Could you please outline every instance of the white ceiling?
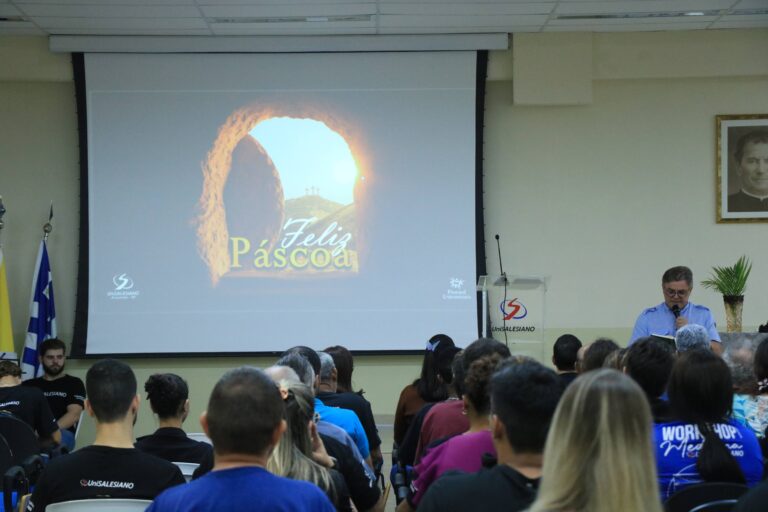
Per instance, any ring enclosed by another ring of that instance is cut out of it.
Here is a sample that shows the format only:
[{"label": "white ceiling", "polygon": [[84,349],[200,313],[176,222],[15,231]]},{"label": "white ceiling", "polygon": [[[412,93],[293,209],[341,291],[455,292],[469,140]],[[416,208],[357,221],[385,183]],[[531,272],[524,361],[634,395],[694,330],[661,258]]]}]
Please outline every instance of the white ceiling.
[{"label": "white ceiling", "polygon": [[397,34],[426,34],[579,31],[656,31],[768,27],[768,0],[407,0],[37,0],[0,0],[0,35],[164,35],[187,36]]}]

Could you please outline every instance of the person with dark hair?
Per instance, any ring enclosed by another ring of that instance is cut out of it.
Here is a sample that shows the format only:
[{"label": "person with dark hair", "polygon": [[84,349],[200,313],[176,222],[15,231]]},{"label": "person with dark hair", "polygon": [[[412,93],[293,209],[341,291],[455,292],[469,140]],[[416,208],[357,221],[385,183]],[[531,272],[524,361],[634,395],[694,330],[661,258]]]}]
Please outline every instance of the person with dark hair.
[{"label": "person with dark hair", "polygon": [[602,368],[607,357],[614,352],[620,350],[620,348],[614,341],[607,338],[598,338],[586,348],[584,355],[584,359],[582,363],[582,373]]},{"label": "person with dark hair", "polygon": [[61,440],[61,433],[44,395],[39,389],[22,386],[21,375],[21,369],[16,362],[8,360],[0,360],[0,412],[9,413],[25,422],[35,431],[43,444],[58,444]]},{"label": "person with dark hair", "polygon": [[749,392],[741,393],[734,396],[733,415],[734,419],[748,425],[758,437],[765,439],[768,428],[768,336],[759,343],[754,353],[754,361],[752,367],[754,373],[751,376],[755,384]]},{"label": "person with dark hair", "polygon": [[152,434],[138,438],[134,446],[141,451],[152,454],[171,462],[184,462],[200,464],[205,460],[211,459],[213,455],[211,446],[207,443],[190,439],[182,429],[183,423],[186,419],[190,409],[188,384],[179,375],[169,374],[154,374],[149,377],[144,386],[152,411],[158,416],[159,428]]},{"label": "person with dark hair", "polygon": [[[419,436],[419,441],[416,452],[415,463],[419,463],[428,448],[436,442],[465,432],[470,427],[466,414],[465,402],[459,401],[454,402],[448,401],[435,405],[426,415]],[[510,351],[506,345],[492,338],[482,338],[473,342],[463,351],[461,359],[462,365],[461,375],[466,375],[471,365],[477,360],[486,356],[497,355],[503,359],[510,357]],[[459,389],[456,397],[463,398],[465,382],[456,383],[455,389]],[[445,366],[450,369],[450,364]]]},{"label": "person with dark hair", "polygon": [[362,425],[368,441],[371,459],[374,467],[380,467],[383,462],[380,446],[381,442],[373,415],[370,403],[357,393],[345,392],[337,392],[338,374],[334,359],[328,353],[320,352],[321,367],[317,389],[317,398],[326,406],[351,410],[356,414]]},{"label": "person with dark hair", "polygon": [[81,379],[64,373],[66,361],[66,347],[63,341],[57,338],[51,338],[41,342],[38,348],[39,360],[40,364],[43,369],[43,376],[25,381],[23,385],[40,389],[45,397],[61,431],[62,439],[62,444],[70,450],[74,449],[76,427],[82,413],[85,396],[85,388]]},{"label": "person with dark hair", "polygon": [[452,339],[444,334],[437,334],[427,342],[423,359],[420,377],[403,388],[399,397],[395,412],[394,425],[394,441],[396,445],[400,445],[414,417],[426,403],[438,402],[447,399],[447,384],[440,379],[436,366],[436,358],[442,351],[455,345]]},{"label": "person with dark hair", "polygon": [[354,368],[353,354],[345,347],[337,345],[326,348],[323,352],[328,354],[333,358],[337,371],[337,393],[356,393],[362,396],[363,394],[362,390],[355,392],[352,385],[352,375]]},{"label": "person with dark hair", "polygon": [[[371,451],[365,429],[354,411],[338,407],[330,407],[316,396],[314,407],[321,419],[342,428],[354,441],[359,451],[368,464],[372,469]],[[303,383],[309,387],[316,394],[318,393],[322,368],[321,359],[317,352],[307,346],[298,346],[287,350],[276,364],[292,367],[299,375]],[[304,370],[301,363],[295,360],[296,355],[300,356],[308,361],[311,365],[314,379],[311,384],[304,379],[309,379],[309,372]]]},{"label": "person with dark hair", "polygon": [[768,130],[761,129],[746,133],[738,139],[733,156],[736,163],[736,174],[739,178],[741,188],[738,193],[728,195],[728,212],[768,212]]},{"label": "person with dark hair", "polygon": [[624,362],[624,372],[635,380],[645,393],[650,405],[654,421],[661,422],[669,419],[670,411],[669,403],[661,398],[665,392],[675,359],[672,351],[659,338],[647,337],[638,339],[628,350]]},{"label": "person with dark hair", "polygon": [[[452,470],[460,470],[473,473],[479,471],[482,467],[484,455],[496,456],[489,424],[490,400],[490,379],[503,358],[498,354],[490,354],[474,360],[468,370],[464,384],[463,402],[469,421],[470,427],[464,434],[455,436],[429,450],[415,468],[416,479],[412,481],[407,499],[403,500],[397,508],[397,512],[405,512],[416,509],[424,495],[433,482],[446,472]],[[464,353],[466,357],[469,346]]]},{"label": "person with dark hair", "polygon": [[761,480],[763,473],[762,454],[756,437],[750,428],[730,418],[733,400],[732,381],[728,367],[722,359],[708,350],[692,350],[679,355],[673,367],[667,389],[674,420],[654,425],[657,466],[661,493],[664,499],[691,484],[702,482],[730,482],[746,484],[752,486]]},{"label": "person with dark hair", "polygon": [[155,499],[146,512],[177,512],[207,510],[275,510],[295,512],[313,511],[330,512],[335,510],[328,498],[317,486],[305,481],[293,480],[275,475],[266,470],[267,462],[286,429],[284,402],[278,387],[262,370],[244,366],[229,371],[222,376],[212,391],[207,408],[200,420],[203,429],[212,441],[215,455],[215,465],[212,471],[186,485],[167,490]]},{"label": "person with dark hair", "polygon": [[692,271],[686,266],[677,266],[669,269],[664,272],[661,285],[664,301],[658,305],[644,310],[637,318],[630,340],[630,345],[640,338],[655,335],[665,337],[674,337],[678,329],[689,323],[703,326],[709,334],[713,350],[718,354],[722,352],[721,342],[715,321],[710,310],[706,307],[689,302],[689,298],[693,288],[693,278]]},{"label": "person with dark hair", "polygon": [[42,511],[51,503],[92,498],[112,498],[153,499],[165,489],[185,482],[179,468],[169,462],[133,448],[133,428],[139,408],[139,400],[135,375],[129,366],[119,361],[107,359],[95,363],[86,374],[86,383],[87,398],[84,404],[87,412],[96,421],[96,437],[92,446],[85,447],[65,456],[52,459],[41,475],[27,506],[27,512]]},{"label": "person with dark hair", "polygon": [[474,474],[448,472],[432,484],[419,504],[419,512],[447,512],[472,510],[513,512],[526,509],[535,497],[542,469],[543,450],[551,420],[565,385],[555,372],[532,360],[506,362],[492,377],[490,385],[491,405],[491,431],[497,455],[497,465]]},{"label": "person with dark hair", "polygon": [[578,358],[578,351],[582,346],[582,342],[575,336],[571,334],[563,334],[554,342],[552,361],[556,368],[561,380],[567,385],[571,383],[578,375],[576,365]]},{"label": "person with dark hair", "polygon": [[608,354],[605,359],[602,366],[603,368],[607,368],[614,369],[622,372],[625,364],[625,359],[628,349],[627,347],[623,347]]}]

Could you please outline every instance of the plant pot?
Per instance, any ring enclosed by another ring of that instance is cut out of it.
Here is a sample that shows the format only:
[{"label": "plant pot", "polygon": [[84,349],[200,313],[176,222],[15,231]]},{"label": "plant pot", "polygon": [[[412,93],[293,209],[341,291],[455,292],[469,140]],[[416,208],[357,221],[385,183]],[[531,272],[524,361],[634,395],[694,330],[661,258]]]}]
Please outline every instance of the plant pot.
[{"label": "plant pot", "polygon": [[742,332],[742,315],[744,296],[742,295],[737,296],[725,295],[723,297],[726,315],[727,328],[726,328],[727,332]]}]

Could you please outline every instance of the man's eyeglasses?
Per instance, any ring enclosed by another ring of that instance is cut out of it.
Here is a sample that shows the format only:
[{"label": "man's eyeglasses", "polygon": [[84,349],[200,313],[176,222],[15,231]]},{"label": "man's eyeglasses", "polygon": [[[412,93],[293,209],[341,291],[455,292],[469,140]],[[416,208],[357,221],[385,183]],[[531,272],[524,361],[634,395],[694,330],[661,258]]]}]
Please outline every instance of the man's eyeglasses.
[{"label": "man's eyeglasses", "polygon": [[664,292],[665,294],[670,297],[683,297],[687,296],[690,292],[690,290],[677,290],[666,288],[665,287]]}]

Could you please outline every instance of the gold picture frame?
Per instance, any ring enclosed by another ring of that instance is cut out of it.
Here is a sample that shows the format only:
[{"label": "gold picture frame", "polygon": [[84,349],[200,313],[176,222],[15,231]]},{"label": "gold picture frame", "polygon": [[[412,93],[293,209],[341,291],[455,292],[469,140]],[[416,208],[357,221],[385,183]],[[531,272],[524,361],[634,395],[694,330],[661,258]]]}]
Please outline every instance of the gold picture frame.
[{"label": "gold picture frame", "polygon": [[716,115],[716,167],[717,223],[768,222],[768,171],[763,171],[768,165],[768,114],[741,114],[737,115]]}]

